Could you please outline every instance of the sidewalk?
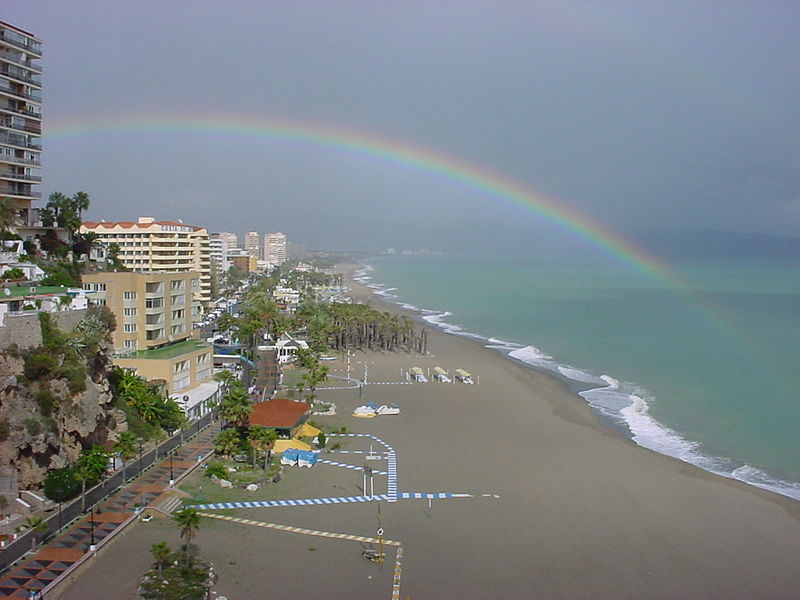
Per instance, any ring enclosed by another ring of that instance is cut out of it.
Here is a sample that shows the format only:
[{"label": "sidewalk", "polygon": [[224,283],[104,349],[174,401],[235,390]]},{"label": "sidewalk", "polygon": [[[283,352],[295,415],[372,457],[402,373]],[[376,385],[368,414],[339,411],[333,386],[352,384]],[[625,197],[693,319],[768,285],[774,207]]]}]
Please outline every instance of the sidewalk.
[{"label": "sidewalk", "polygon": [[[94,543],[99,546],[106,539],[118,532],[135,514],[135,504],[143,509],[149,506],[157,507],[171,496],[163,493],[169,487],[170,471],[170,457],[165,457],[98,506],[92,521],[90,515],[81,516],[80,520],[68,526],[34,554],[24,558],[0,580],[0,598],[28,598],[29,590],[43,590],[74,565],[89,551],[93,531]],[[176,449],[172,458],[172,474],[176,481],[197,463],[197,456],[206,456],[213,448],[213,439],[219,430],[219,422],[212,422],[209,426],[183,445]]]}]

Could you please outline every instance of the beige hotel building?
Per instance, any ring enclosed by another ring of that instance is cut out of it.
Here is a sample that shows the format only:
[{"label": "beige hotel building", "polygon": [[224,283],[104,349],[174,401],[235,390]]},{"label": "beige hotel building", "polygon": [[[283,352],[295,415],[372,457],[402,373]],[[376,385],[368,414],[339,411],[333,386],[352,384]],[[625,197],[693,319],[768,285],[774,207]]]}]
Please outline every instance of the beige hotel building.
[{"label": "beige hotel building", "polygon": [[[172,221],[157,221],[152,217],[139,217],[137,222],[84,222],[79,229],[81,233],[92,232],[98,234],[100,240],[107,246],[115,242],[119,247],[119,259],[125,267],[135,271],[177,273],[192,271],[196,273],[200,283],[195,296],[203,306],[211,301],[211,271],[209,238],[207,229]],[[199,313],[195,317],[195,321],[199,320]]]},{"label": "beige hotel building", "polygon": [[213,381],[213,360],[212,349],[209,345],[192,338],[192,309],[199,304],[196,297],[199,281],[197,274],[192,272],[171,273],[130,272],[98,272],[83,274],[83,289],[91,293],[94,303],[107,306],[115,315],[118,325],[112,336],[115,349],[114,364],[132,370],[147,380],[164,380],[169,395],[176,399],[190,417],[198,417],[208,411],[210,402],[216,398],[218,384]]}]

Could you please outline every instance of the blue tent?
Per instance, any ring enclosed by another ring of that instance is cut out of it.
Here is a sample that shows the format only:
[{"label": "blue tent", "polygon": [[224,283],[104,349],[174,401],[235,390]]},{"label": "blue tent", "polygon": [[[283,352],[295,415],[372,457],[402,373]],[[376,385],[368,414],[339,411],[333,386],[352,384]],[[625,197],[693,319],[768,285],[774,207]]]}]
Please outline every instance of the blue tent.
[{"label": "blue tent", "polygon": [[317,461],[318,457],[316,453],[311,451],[297,451],[298,456],[297,457],[298,465],[303,466],[312,467]]},{"label": "blue tent", "polygon": [[281,460],[281,464],[286,465],[296,465],[298,461],[298,456],[301,451],[293,448],[288,448],[282,453]]}]

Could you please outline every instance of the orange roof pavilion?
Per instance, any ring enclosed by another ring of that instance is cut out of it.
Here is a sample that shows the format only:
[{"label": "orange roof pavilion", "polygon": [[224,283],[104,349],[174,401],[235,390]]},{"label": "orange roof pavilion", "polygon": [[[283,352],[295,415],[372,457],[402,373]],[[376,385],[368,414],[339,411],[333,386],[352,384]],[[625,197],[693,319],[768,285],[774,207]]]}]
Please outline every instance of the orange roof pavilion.
[{"label": "orange roof pavilion", "polygon": [[272,399],[253,405],[249,421],[249,425],[258,425],[283,431],[290,435],[290,430],[300,426],[306,419],[311,408],[311,404],[280,398]]}]

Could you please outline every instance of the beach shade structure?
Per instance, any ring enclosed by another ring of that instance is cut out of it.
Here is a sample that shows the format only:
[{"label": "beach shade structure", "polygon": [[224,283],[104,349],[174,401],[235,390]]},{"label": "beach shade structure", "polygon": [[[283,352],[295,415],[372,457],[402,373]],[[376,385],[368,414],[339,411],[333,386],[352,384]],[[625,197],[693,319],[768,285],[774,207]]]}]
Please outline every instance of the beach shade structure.
[{"label": "beach shade structure", "polygon": [[423,371],[420,367],[414,367],[410,368],[409,372],[413,381],[423,383],[427,383],[428,381]]},{"label": "beach shade structure", "polygon": [[433,368],[434,375],[434,379],[440,382],[445,383],[451,383],[451,378],[447,374],[447,372],[442,368],[438,366]]},{"label": "beach shade structure", "polygon": [[297,451],[297,462],[298,466],[303,467],[312,467],[317,461],[317,455],[315,452],[307,451]]},{"label": "beach shade structure", "polygon": [[279,439],[274,442],[273,452],[278,453],[282,453],[288,450],[304,450],[306,451],[311,449],[310,444],[297,439],[291,438],[293,439]]},{"label": "beach shade structure", "polygon": [[284,465],[293,466],[297,464],[300,451],[292,448],[282,451],[281,460],[281,464]]},{"label": "beach shade structure", "polygon": [[456,369],[455,372],[456,379],[461,382],[467,384],[474,384],[471,374],[462,369]]},{"label": "beach shade structure", "polygon": [[296,434],[296,437],[309,437],[316,438],[321,432],[319,429],[305,422],[300,428]]}]

